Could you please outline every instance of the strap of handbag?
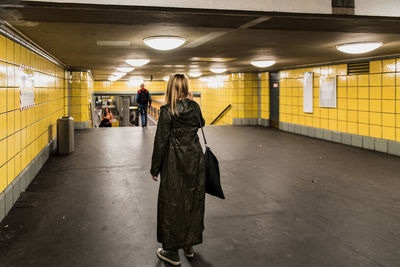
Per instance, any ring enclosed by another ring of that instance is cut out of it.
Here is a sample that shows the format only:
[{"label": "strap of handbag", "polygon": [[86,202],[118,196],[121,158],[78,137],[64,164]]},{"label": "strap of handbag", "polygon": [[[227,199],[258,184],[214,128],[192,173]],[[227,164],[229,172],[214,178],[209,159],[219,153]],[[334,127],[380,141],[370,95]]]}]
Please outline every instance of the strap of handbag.
[{"label": "strap of handbag", "polygon": [[199,115],[199,120],[201,131],[202,131],[202,135],[204,140],[205,145],[207,146],[207,143],[203,129],[201,119]]}]

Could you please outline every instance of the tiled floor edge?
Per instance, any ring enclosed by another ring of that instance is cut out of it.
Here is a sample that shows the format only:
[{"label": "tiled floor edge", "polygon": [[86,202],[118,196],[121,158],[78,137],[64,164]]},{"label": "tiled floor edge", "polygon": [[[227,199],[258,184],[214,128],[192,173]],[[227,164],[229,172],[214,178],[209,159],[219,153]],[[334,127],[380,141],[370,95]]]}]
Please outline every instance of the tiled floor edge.
[{"label": "tiled floor edge", "polygon": [[400,142],[390,140],[359,135],[341,132],[312,127],[283,122],[279,122],[279,128],[280,130],[289,132],[310,137],[343,144],[376,151],[390,154],[400,156]]},{"label": "tiled floor edge", "polygon": [[270,125],[270,120],[268,119],[249,118],[233,118],[232,121],[232,125],[252,126],[256,126],[256,125],[260,126],[269,127]]},{"label": "tiled floor edge", "polygon": [[19,198],[21,193],[24,192],[34,178],[46,162],[52,153],[56,152],[57,139],[55,138],[47,144],[32,161],[28,164],[6,188],[0,195],[0,223],[8,213]]}]

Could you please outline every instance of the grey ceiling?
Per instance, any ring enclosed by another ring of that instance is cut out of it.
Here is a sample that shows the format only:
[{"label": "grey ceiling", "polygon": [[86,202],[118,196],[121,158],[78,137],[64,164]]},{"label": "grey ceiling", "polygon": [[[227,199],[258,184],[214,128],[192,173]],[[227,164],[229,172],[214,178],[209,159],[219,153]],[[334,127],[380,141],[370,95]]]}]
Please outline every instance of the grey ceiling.
[{"label": "grey ceiling", "polygon": [[[156,8],[63,4],[27,3],[22,1],[17,4],[0,6],[0,16],[25,35],[70,67],[76,69],[90,69],[97,80],[106,79],[118,66],[126,66],[124,58],[150,58],[150,63],[133,71],[130,75],[152,76],[157,79],[174,72],[187,72],[190,65],[198,65],[203,73],[209,74],[209,66],[226,66],[231,72],[259,70],[248,62],[259,59],[272,59],[278,61],[273,70],[293,66],[355,59],[361,56],[343,54],[335,49],[335,45],[348,42],[365,41],[384,41],[384,46],[362,57],[375,57],[400,53],[400,19],[392,18],[271,13]],[[187,45],[172,51],[156,51],[143,44],[143,38],[161,34],[181,36],[187,38]],[[127,47],[97,46],[96,41],[130,41],[131,45]],[[196,47],[191,47],[196,40],[214,32],[224,32],[220,36]],[[219,58],[223,57],[235,59],[225,63],[193,60],[193,57]],[[260,23],[250,23],[260,18]]]}]

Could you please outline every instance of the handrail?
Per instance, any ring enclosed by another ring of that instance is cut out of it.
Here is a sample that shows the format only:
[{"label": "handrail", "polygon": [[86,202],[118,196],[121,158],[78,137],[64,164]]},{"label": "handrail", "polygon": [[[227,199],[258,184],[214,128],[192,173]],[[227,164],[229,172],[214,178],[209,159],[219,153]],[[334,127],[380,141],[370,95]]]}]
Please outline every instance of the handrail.
[{"label": "handrail", "polygon": [[212,125],[222,117],[226,111],[227,111],[233,106],[230,104],[214,119],[210,124],[211,125]]}]

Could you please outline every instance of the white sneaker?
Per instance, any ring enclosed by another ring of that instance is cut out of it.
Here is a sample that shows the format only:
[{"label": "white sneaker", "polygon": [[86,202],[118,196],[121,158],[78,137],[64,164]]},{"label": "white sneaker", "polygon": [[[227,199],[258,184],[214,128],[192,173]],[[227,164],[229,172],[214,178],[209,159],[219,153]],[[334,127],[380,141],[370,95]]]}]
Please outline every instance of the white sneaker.
[{"label": "white sneaker", "polygon": [[178,251],[171,251],[163,250],[162,248],[158,248],[157,251],[157,255],[160,259],[173,265],[179,265],[181,264]]},{"label": "white sneaker", "polygon": [[193,247],[192,246],[186,249],[184,249],[184,253],[187,258],[192,259],[193,259],[195,254],[194,251]]}]

